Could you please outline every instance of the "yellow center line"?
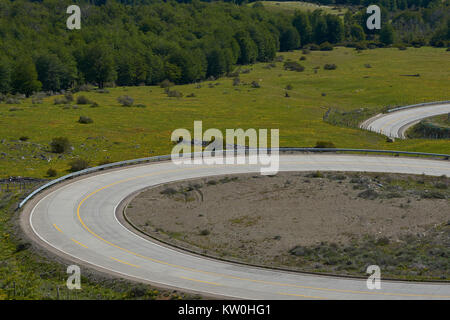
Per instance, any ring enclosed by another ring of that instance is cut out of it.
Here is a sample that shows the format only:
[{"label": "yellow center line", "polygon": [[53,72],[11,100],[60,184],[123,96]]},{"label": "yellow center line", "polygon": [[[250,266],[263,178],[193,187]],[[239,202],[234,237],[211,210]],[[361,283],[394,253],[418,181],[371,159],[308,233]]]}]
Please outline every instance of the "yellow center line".
[{"label": "yellow center line", "polygon": [[[324,288],[298,285],[268,281],[259,280],[244,278],[196,269],[182,266],[151,258],[129,250],[112,243],[109,241],[104,239],[95,233],[85,224],[80,215],[80,209],[84,202],[97,193],[110,187],[118,184],[154,175],[189,170],[198,169],[198,167],[194,168],[185,168],[162,171],[120,180],[93,191],[81,200],[77,208],[77,215],[78,219],[82,225],[87,231],[100,240],[118,249],[146,260],[183,270],[223,277],[227,278],[257,283],[280,286],[325,291],[361,294],[370,294],[392,296],[426,297],[443,298],[450,298],[450,296],[446,296],[425,294],[414,294],[392,293],[361,291]],[[214,167],[212,166],[204,166],[207,167]]]},{"label": "yellow center line", "polygon": [[81,246],[85,248],[89,248],[87,246],[72,238],[71,240]]},{"label": "yellow center line", "polygon": [[299,294],[292,294],[288,293],[278,292],[277,294],[281,295],[290,296],[301,297],[315,299],[328,299],[324,297],[312,296],[305,295]]},{"label": "yellow center line", "polygon": [[116,258],[112,257],[110,257],[111,259],[124,264],[135,267],[136,268],[140,268],[139,266],[132,264]]},{"label": "yellow center line", "polygon": [[204,283],[217,286],[222,286],[222,284],[201,280],[189,278],[180,276],[179,278],[186,280],[197,282]]},{"label": "yellow center line", "polygon": [[62,230],[55,224],[52,225],[56,228],[54,229],[56,229],[60,232],[62,233]]}]

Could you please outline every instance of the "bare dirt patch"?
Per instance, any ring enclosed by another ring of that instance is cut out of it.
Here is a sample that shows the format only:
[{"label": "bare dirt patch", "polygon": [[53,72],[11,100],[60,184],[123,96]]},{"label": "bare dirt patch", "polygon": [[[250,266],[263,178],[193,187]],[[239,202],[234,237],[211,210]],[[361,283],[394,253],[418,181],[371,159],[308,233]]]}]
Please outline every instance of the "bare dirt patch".
[{"label": "bare dirt patch", "polygon": [[422,279],[450,279],[449,263],[450,251],[450,179],[445,177],[434,177],[393,174],[297,172],[284,172],[272,177],[253,174],[214,177],[168,184],[146,190],[133,199],[126,209],[126,215],[133,224],[149,235],[173,244],[208,255],[260,265],[281,267],[298,270],[358,275],[364,275],[368,264],[379,264],[385,276]]}]

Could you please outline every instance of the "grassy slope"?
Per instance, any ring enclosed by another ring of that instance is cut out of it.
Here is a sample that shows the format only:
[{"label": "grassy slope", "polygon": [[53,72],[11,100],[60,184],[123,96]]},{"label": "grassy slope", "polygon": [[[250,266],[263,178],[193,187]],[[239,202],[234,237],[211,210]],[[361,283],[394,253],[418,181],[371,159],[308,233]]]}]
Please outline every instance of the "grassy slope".
[{"label": "grassy slope", "polygon": [[[448,141],[439,141],[416,139],[386,143],[384,136],[356,129],[333,126],[322,121],[323,113],[332,106],[346,111],[362,107],[376,108],[387,105],[401,105],[427,101],[447,99],[450,74],[447,62],[450,54],[443,49],[429,48],[409,48],[405,51],[394,49],[378,49],[359,52],[348,48],[338,48],[330,52],[311,52],[302,63],[307,69],[301,73],[283,70],[282,63],[278,62],[276,68],[263,68],[268,64],[254,64],[250,73],[241,75],[241,81],[248,84],[233,87],[232,79],[224,78],[211,82],[204,82],[199,90],[194,84],[175,87],[185,95],[182,99],[168,98],[161,87],[134,87],[109,89],[110,93],[81,92],[76,95],[84,95],[98,103],[100,107],[94,109],[84,105],[77,109],[65,109],[53,104],[54,97],[46,98],[43,104],[32,106],[30,98],[18,106],[0,104],[0,176],[24,176],[43,177],[49,166],[58,169],[60,175],[66,173],[68,160],[75,155],[90,159],[92,166],[107,158],[114,161],[171,153],[170,133],[178,127],[193,130],[193,120],[203,120],[203,128],[280,128],[280,146],[313,146],[317,140],[331,140],[338,147],[389,149],[446,153],[450,152]],[[64,135],[71,140],[75,148],[73,154],[65,155],[60,160],[56,155],[44,152],[52,138]],[[125,94],[132,96],[136,104],[143,103],[147,108],[123,107],[116,101],[117,97]],[[94,124],[83,125],[76,122],[81,114],[94,119]],[[302,54],[298,51],[283,54],[284,58],[297,61]],[[335,70],[327,71],[322,68],[325,63],[334,63],[339,67]],[[284,98],[285,88],[290,83],[293,87],[288,98]],[[34,157],[42,154],[53,157],[50,162]],[[249,85],[253,80],[260,81],[261,89],[253,88]],[[24,135],[30,138],[28,142],[19,142],[18,138]],[[401,74],[417,74],[421,77],[405,77]],[[313,69],[316,65],[321,67],[316,74]],[[209,83],[219,84],[210,89]],[[185,97],[194,92],[196,97]],[[22,110],[9,111],[12,107]],[[364,64],[370,64],[372,68],[366,68]]]},{"label": "grassy slope", "polygon": [[193,298],[197,297],[174,293],[167,290],[157,290],[147,285],[135,284],[118,279],[110,279],[94,277],[81,267],[81,290],[68,290],[66,286],[68,275],[66,271],[67,266],[49,260],[36,254],[28,247],[19,247],[27,243],[22,240],[18,240],[15,234],[13,219],[13,209],[22,193],[18,190],[12,190],[5,192],[4,186],[0,190],[0,300],[7,299],[25,300],[34,299],[58,299],[57,287],[59,287],[59,299],[65,300],[70,299],[104,299],[108,300],[115,299],[172,299]]},{"label": "grassy slope", "polygon": [[[323,5],[319,5],[307,2],[297,1],[282,2],[274,1],[261,1],[267,10],[276,11],[290,14],[294,14],[294,12],[298,10],[301,11],[313,11],[317,9],[320,9],[327,13],[331,13],[341,15],[345,14],[347,9],[343,7],[338,8],[338,7],[327,6]],[[247,4],[252,6],[254,3]]]}]

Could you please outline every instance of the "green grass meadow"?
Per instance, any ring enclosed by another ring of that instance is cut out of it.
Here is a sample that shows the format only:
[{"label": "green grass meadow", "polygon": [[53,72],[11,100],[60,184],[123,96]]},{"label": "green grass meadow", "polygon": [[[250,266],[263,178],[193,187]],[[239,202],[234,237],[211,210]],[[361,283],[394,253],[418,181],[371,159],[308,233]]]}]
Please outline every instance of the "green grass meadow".
[{"label": "green grass meadow", "polygon": [[[83,95],[97,103],[100,107],[92,108],[88,105],[78,105],[78,109],[68,108],[53,103],[56,96],[45,98],[42,104],[32,104],[31,99],[27,99],[16,105],[0,104],[0,177],[15,176],[45,177],[47,169],[55,168],[60,176],[67,173],[69,160],[78,157],[88,159],[93,167],[103,161],[117,161],[170,153],[173,145],[170,141],[171,132],[178,128],[188,128],[192,133],[194,120],[203,120],[203,129],[214,128],[224,130],[228,128],[280,128],[280,146],[312,147],[319,140],[332,141],[338,148],[367,148],[446,153],[450,153],[449,140],[428,140],[422,139],[398,140],[389,144],[384,136],[354,128],[334,126],[323,121],[323,115],[329,107],[347,110],[362,108],[372,109],[430,101],[449,99],[450,68],[448,63],[450,54],[443,49],[425,47],[400,50],[394,48],[366,50],[359,52],[354,49],[340,47],[330,51],[313,51],[305,56],[307,60],[299,61],[302,51],[281,53],[285,61],[289,59],[301,63],[305,68],[304,72],[286,71],[283,67],[283,62],[277,62],[275,67],[268,69],[268,62],[240,67],[251,71],[240,75],[241,82],[240,86],[233,86],[233,78],[225,78],[201,83],[177,86],[170,88],[184,93],[182,98],[169,98],[159,86],[124,87],[108,88],[109,93],[79,92],[73,96]],[[49,153],[49,141],[58,136],[68,137],[74,148],[72,152],[60,155]],[[120,106],[116,98],[122,95],[128,95],[134,98],[134,104],[145,104],[146,108]],[[88,116],[94,121],[90,124],[81,124],[77,122],[80,116]],[[337,64],[337,70],[323,70],[325,63]],[[250,85],[253,80],[259,82],[261,88],[254,88]],[[19,141],[22,136],[28,136],[28,141]],[[293,90],[285,90],[287,85],[291,85]],[[186,97],[193,92],[196,97]],[[406,76],[419,73],[418,77]]]},{"label": "green grass meadow", "polygon": [[[296,10],[297,11],[313,11],[318,9],[322,10],[326,13],[330,13],[340,15],[344,15],[347,9],[343,7],[340,7],[321,5],[300,1],[287,1],[283,2],[273,1],[260,1],[266,9],[277,12],[281,12],[290,14],[294,14]],[[251,6],[256,2],[247,4]]]}]

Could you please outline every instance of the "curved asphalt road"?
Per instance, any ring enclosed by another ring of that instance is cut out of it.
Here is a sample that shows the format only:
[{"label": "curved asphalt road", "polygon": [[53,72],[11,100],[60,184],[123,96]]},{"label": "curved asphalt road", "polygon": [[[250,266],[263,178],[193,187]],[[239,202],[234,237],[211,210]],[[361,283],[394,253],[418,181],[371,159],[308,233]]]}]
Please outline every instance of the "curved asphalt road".
[{"label": "curved asphalt road", "polygon": [[[41,195],[25,206],[22,216],[22,227],[32,229],[41,244],[70,259],[118,276],[135,279],[139,281],[191,291],[230,298],[265,299],[427,299],[450,299],[450,284],[436,283],[422,283],[383,281],[381,290],[367,290],[365,280],[321,276],[257,268],[210,259],[175,250],[145,239],[125,228],[115,217],[116,208],[121,201],[132,193],[152,185],[178,180],[216,175],[252,172],[259,172],[258,165],[189,165],[177,166],[170,162],[163,162],[119,169],[87,177],[56,187],[46,194]],[[280,171],[354,171],[391,172],[450,176],[450,162],[442,160],[427,160],[415,158],[324,154],[280,155]]]},{"label": "curved asphalt road", "polygon": [[408,128],[417,123],[422,119],[438,115],[450,113],[450,103],[443,103],[445,104],[434,105],[405,109],[386,114],[380,114],[365,121],[360,126],[361,128],[382,134],[392,138],[406,138],[404,134]]}]

